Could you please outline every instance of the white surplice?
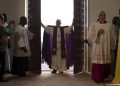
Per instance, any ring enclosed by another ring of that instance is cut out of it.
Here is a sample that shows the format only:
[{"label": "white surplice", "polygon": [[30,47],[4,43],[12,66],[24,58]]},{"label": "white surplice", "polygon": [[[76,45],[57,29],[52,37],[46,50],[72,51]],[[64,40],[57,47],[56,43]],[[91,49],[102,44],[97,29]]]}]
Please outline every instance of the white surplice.
[{"label": "white surplice", "polygon": [[[114,44],[115,40],[115,38],[114,31],[112,27],[112,24],[110,23],[100,24],[99,22],[95,22],[97,23],[94,23],[90,26],[89,31],[89,39],[93,41],[93,45],[92,58],[92,63],[103,64],[107,64],[111,63],[111,58],[110,49],[115,46],[115,42]],[[99,43],[97,43],[95,42],[97,38],[97,37],[98,30],[102,29],[104,30],[104,34],[101,35]]]}]

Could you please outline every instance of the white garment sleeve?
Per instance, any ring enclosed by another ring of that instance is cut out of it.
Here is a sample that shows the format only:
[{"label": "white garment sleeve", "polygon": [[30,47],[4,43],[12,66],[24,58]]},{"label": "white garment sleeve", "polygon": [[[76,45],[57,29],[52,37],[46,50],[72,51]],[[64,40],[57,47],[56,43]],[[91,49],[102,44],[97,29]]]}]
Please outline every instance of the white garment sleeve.
[{"label": "white garment sleeve", "polygon": [[19,27],[18,25],[15,31],[17,33],[18,37],[17,41],[18,39],[17,43],[18,41],[18,47],[20,48],[21,47],[25,47],[25,46],[24,33],[23,32],[21,28],[22,28],[19,24]]},{"label": "white garment sleeve", "polygon": [[64,29],[64,33],[66,34],[67,33],[71,33],[72,29],[73,28],[69,26],[65,28]]},{"label": "white garment sleeve", "polygon": [[52,34],[53,34],[53,29],[55,28],[47,26],[45,30],[47,33]]},{"label": "white garment sleeve", "polygon": [[90,25],[88,33],[88,39],[92,41],[90,42],[94,42],[95,43],[97,37],[96,36],[97,31],[96,30],[95,23],[94,23]]}]

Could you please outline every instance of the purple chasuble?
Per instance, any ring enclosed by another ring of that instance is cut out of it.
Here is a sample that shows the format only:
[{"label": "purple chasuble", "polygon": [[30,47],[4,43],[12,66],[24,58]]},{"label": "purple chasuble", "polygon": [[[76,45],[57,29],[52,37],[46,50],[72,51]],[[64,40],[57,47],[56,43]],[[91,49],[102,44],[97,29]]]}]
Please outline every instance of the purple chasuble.
[{"label": "purple chasuble", "polygon": [[[56,41],[57,35],[57,27],[55,31],[55,26],[51,26],[49,27],[54,27],[53,34],[55,36],[51,37],[51,35],[50,35],[44,31],[43,39],[42,52],[42,57],[49,66],[51,69],[51,64],[52,54],[56,54],[56,50],[54,52],[53,47],[55,50],[57,46],[57,41],[56,43],[57,39]],[[72,39],[73,38],[72,35],[73,37],[72,33],[68,34],[64,34],[64,28],[67,26],[62,27],[60,28],[61,36],[61,52],[62,52],[64,53],[61,53],[62,58],[66,58],[67,62],[66,64],[67,68],[68,68],[73,65],[73,54],[71,53],[73,53],[72,49],[73,51],[73,47],[72,44],[73,46]],[[68,52],[65,53],[66,50]],[[65,47],[66,44],[66,49]]]}]

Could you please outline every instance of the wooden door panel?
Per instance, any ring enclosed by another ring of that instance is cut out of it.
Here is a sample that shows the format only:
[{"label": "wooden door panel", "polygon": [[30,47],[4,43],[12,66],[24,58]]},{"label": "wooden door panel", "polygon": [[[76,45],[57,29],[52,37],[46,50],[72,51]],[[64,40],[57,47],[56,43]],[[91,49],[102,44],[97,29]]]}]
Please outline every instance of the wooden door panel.
[{"label": "wooden door panel", "polygon": [[31,52],[32,52],[30,59],[30,71],[38,73],[41,73],[41,38],[40,23],[40,6],[41,8],[40,4],[40,0],[28,0],[28,21],[29,19],[28,24],[30,30],[32,30],[30,31],[34,33],[33,39],[30,41]]},{"label": "wooden door panel", "polygon": [[83,42],[84,38],[84,26],[83,28],[84,24],[84,15],[83,17],[84,12],[83,7],[84,9],[84,2],[83,4],[84,0],[74,0],[74,74],[78,73],[83,71],[84,59],[84,46]]}]

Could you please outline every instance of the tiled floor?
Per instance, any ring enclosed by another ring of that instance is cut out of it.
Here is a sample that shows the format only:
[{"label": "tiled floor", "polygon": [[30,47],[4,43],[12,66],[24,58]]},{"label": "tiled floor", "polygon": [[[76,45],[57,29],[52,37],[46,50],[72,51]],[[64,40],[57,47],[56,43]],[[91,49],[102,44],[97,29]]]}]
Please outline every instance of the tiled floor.
[{"label": "tiled floor", "polygon": [[99,84],[94,82],[94,81],[91,80],[91,76],[90,75],[85,73],[79,74],[74,75],[72,72],[66,72],[63,74],[52,74],[49,72],[42,72],[42,74],[40,75],[32,74],[26,77],[21,77],[9,75],[6,75],[7,79],[9,77],[10,80],[7,82],[0,82],[0,86],[108,86],[104,83],[99,83]]},{"label": "tiled floor", "polygon": [[44,63],[44,64],[41,65],[42,69],[42,73],[41,74],[37,74],[29,73],[27,77],[22,77],[14,76],[10,74],[6,74],[5,77],[11,79],[7,82],[0,82],[0,86],[109,86],[105,83],[96,83],[92,80],[91,79],[91,75],[86,73],[82,73],[74,75],[73,72],[73,67],[69,68],[71,69],[67,71],[62,74],[51,74],[51,69],[49,69],[48,65]]}]

